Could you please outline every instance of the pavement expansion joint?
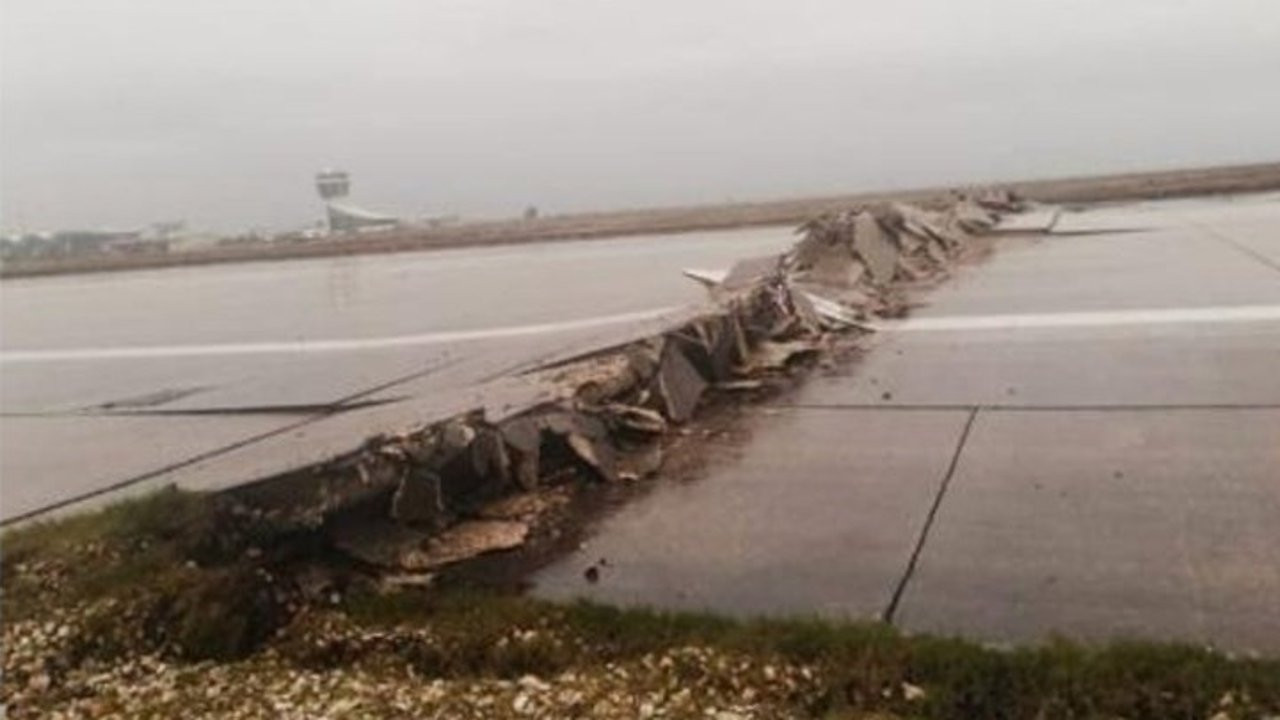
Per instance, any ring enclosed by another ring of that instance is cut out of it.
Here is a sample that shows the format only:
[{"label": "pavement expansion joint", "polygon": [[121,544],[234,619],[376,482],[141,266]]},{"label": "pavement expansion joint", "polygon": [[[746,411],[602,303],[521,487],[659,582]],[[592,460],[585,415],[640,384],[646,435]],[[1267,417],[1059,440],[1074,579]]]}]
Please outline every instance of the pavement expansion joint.
[{"label": "pavement expansion joint", "polygon": [[935,519],[954,475],[974,424],[981,409],[974,406],[970,411],[957,443],[946,472],[932,503],[905,569],[895,588],[891,599],[882,616],[884,622],[892,624],[902,597],[913,575]]},{"label": "pavement expansion joint", "polygon": [[293,431],[322,419],[328,415],[314,415],[265,432],[252,435],[242,439],[155,469],[144,472],[89,491],[66,497],[58,501],[0,520],[0,528],[5,527],[95,498],[103,496],[156,478],[179,469],[222,455],[270,438]]},{"label": "pavement expansion joint", "polygon": [[1268,257],[1222,233],[1202,224],[1193,223],[1193,227],[1261,264],[1275,271],[1280,273],[1280,265]]},{"label": "pavement expansion joint", "polygon": [[[8,526],[149,481],[166,474],[298,429],[350,409],[350,406],[384,404],[380,401],[368,401],[363,399],[398,385],[430,375],[461,362],[461,358],[447,358],[421,369],[351,394],[328,404],[325,410],[307,416],[278,428],[246,437],[167,465],[140,473],[83,493],[76,494],[17,515],[0,520],[0,527]],[[130,413],[115,413],[124,416]]]}]

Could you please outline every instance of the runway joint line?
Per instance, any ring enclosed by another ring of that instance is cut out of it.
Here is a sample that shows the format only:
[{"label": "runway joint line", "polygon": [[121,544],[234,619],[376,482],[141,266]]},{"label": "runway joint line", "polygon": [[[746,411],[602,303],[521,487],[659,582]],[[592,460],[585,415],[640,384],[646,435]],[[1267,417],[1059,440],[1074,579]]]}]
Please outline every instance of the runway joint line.
[{"label": "runway joint line", "polygon": [[903,574],[896,585],[891,599],[882,616],[883,621],[890,624],[894,622],[898,608],[907,586],[913,576],[922,552],[943,500],[948,490],[980,409],[976,407],[971,409],[952,455],[947,469],[929,510]]}]

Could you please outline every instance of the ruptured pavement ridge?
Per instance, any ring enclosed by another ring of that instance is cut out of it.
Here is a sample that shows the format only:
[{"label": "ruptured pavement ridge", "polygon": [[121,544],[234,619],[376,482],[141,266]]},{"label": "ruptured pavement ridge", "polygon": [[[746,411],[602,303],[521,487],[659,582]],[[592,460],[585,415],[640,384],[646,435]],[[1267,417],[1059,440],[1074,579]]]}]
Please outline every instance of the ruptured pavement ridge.
[{"label": "ruptured pavement ridge", "polygon": [[[1280,195],[1103,205],[1061,214],[1049,235],[1008,237],[987,263],[963,268],[908,319],[884,325],[868,353],[843,374],[813,379],[799,393],[766,410],[747,445],[697,483],[665,485],[601,521],[582,548],[535,576],[541,595],[752,614],[814,613],[849,618],[883,618],[906,630],[963,635],[998,643],[1042,640],[1056,633],[1083,639],[1141,638],[1190,641],[1242,653],[1280,650],[1280,403]],[[590,583],[581,568],[607,558],[607,570]]]}]

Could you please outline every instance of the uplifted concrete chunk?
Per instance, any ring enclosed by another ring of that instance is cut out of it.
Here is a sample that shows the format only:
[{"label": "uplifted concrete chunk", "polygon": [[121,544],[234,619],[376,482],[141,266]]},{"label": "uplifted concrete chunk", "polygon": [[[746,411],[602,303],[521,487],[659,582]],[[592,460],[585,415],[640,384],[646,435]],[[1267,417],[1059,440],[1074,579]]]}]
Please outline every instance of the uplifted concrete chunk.
[{"label": "uplifted concrete chunk", "polygon": [[764,256],[750,258],[739,261],[732,266],[718,288],[727,291],[733,291],[745,289],[768,277],[779,274],[783,257],[780,253]]},{"label": "uplifted concrete chunk", "polygon": [[896,267],[899,253],[897,247],[875,217],[869,213],[858,213],[854,221],[854,230],[853,247],[866,265],[874,282],[878,284],[886,284],[892,281]]},{"label": "uplifted concrete chunk", "polygon": [[980,205],[989,211],[997,214],[1002,213],[1012,213],[1021,211],[1025,206],[1025,202],[1015,193],[1005,188],[989,188],[975,195],[973,199]]},{"label": "uplifted concrete chunk", "polygon": [[702,377],[677,344],[670,341],[664,344],[657,372],[654,377],[654,392],[661,402],[666,416],[674,422],[682,423],[691,418],[701,397],[707,386],[707,380]]},{"label": "uplifted concrete chunk", "polygon": [[840,288],[852,287],[858,284],[865,272],[864,265],[854,255],[852,249],[848,246],[842,244],[828,247],[824,252],[813,259],[809,268],[801,274],[802,278],[810,282]]},{"label": "uplifted concrete chunk", "polygon": [[737,349],[737,331],[734,326],[735,319],[729,312],[700,318],[666,335],[666,342],[677,346],[703,377],[713,381],[731,377],[733,365],[741,359]]},{"label": "uplifted concrete chunk", "polygon": [[602,410],[611,423],[620,428],[644,435],[660,435],[667,431],[667,422],[661,414],[653,410],[642,407],[615,403],[605,406]]},{"label": "uplifted concrete chunk", "polygon": [[406,473],[392,498],[391,517],[399,522],[411,524],[433,530],[442,529],[447,523],[448,516],[444,501],[440,477],[428,469],[413,469]]},{"label": "uplifted concrete chunk", "polygon": [[498,429],[507,445],[511,459],[513,480],[526,491],[535,489],[539,483],[538,472],[539,468],[542,428],[536,421],[526,415],[521,415],[503,422],[499,425]]},{"label": "uplifted concrete chunk", "polygon": [[617,480],[616,455],[608,429],[602,421],[590,415],[566,410],[546,414],[539,420],[545,430],[563,439],[571,451],[598,474],[601,479],[611,482]]},{"label": "uplifted concrete chunk", "polygon": [[524,543],[528,535],[529,527],[525,522],[501,520],[473,520],[460,523],[414,547],[406,549],[398,555],[398,565],[407,571],[423,571],[437,568],[488,553],[512,549]]},{"label": "uplifted concrete chunk", "polygon": [[405,526],[384,518],[380,520],[364,520],[357,522],[337,522],[329,530],[329,538],[332,546],[351,557],[368,564],[388,568],[401,568],[405,557],[419,550],[429,540],[430,532]]},{"label": "uplifted concrete chunk", "polygon": [[805,236],[794,245],[788,255],[790,267],[796,270],[804,270],[812,267],[835,247],[849,247],[849,227],[846,213],[835,216],[825,216],[816,218],[802,225],[800,230]]},{"label": "uplifted concrete chunk", "polygon": [[997,221],[997,217],[977,203],[972,200],[964,199],[954,205],[953,210],[960,225],[967,231],[973,233],[980,233],[985,232],[993,228]]},{"label": "uplifted concrete chunk", "polygon": [[600,403],[626,392],[643,380],[640,370],[629,353],[619,350],[575,362],[563,368],[553,378],[565,391],[589,403]]}]

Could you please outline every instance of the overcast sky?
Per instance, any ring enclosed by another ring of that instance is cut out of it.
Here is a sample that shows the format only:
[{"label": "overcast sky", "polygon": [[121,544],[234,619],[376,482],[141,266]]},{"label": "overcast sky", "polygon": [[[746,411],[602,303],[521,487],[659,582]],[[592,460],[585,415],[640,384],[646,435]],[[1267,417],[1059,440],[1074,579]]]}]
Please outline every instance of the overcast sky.
[{"label": "overcast sky", "polygon": [[548,212],[765,198],[945,183],[1280,159],[1280,4],[1274,0],[786,0],[781,2],[670,0],[456,0],[5,0],[0,4],[2,224],[7,228],[122,227],[177,217],[208,229],[283,228],[311,223],[321,214],[311,176],[324,165],[351,171],[354,200],[370,208],[402,214],[505,215],[533,204]]}]

